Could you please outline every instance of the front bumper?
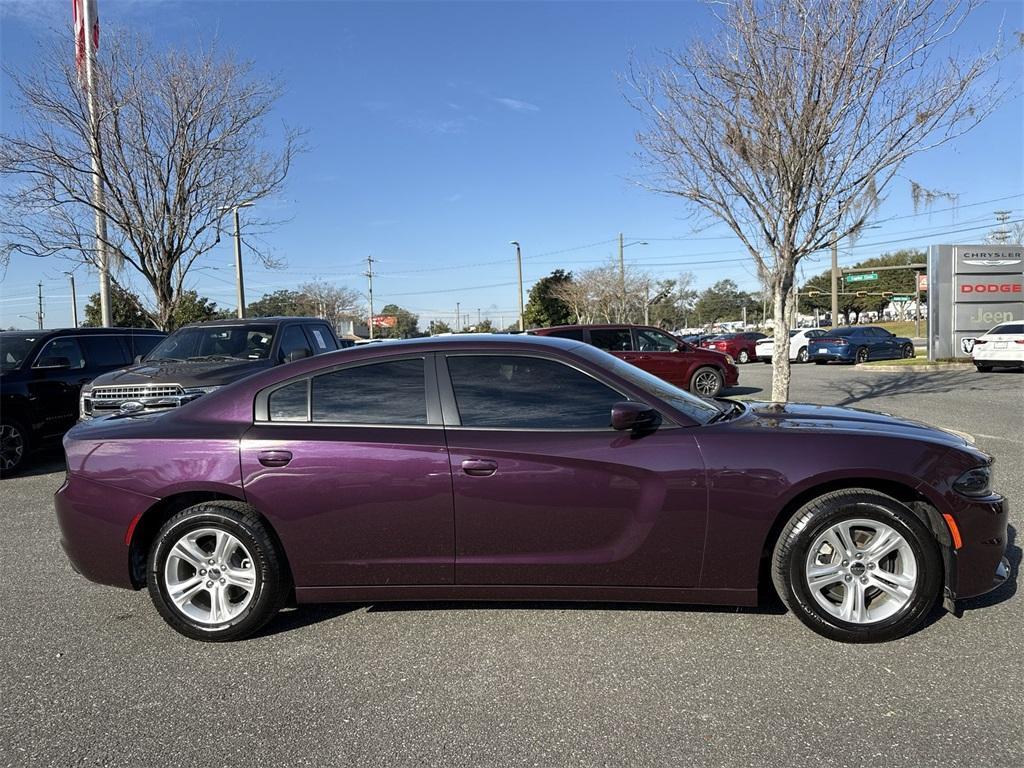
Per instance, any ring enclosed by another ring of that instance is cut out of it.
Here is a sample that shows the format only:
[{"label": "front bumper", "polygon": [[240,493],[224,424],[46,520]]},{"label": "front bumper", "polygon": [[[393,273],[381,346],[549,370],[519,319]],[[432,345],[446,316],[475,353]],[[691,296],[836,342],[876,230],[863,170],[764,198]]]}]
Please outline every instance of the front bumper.
[{"label": "front bumper", "polygon": [[947,562],[947,599],[958,600],[979,596],[991,591],[1002,585],[1010,577],[1010,566],[1006,554],[1009,511],[1008,500],[997,495],[984,500],[972,500],[964,497],[952,514],[962,540],[962,545],[957,549],[951,549],[950,562]]}]

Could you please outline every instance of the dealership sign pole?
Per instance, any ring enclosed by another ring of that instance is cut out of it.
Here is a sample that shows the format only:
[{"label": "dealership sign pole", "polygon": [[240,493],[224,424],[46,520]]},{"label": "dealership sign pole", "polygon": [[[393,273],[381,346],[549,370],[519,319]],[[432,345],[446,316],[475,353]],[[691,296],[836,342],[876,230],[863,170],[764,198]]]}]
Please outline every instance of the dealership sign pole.
[{"label": "dealership sign pole", "polygon": [[928,320],[928,352],[931,360],[970,356],[976,338],[1000,323],[1024,319],[1024,245],[981,244],[977,245],[936,245],[929,248]]}]

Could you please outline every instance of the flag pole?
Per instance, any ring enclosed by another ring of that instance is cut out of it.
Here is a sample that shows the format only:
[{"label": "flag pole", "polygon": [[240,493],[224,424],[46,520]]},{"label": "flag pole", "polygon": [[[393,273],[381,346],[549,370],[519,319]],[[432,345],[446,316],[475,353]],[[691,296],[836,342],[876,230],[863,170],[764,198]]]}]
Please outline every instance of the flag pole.
[{"label": "flag pole", "polygon": [[112,311],[110,299],[110,285],[104,193],[100,172],[99,155],[99,121],[97,112],[95,70],[95,46],[94,31],[97,21],[94,17],[95,0],[81,0],[80,5],[84,29],[85,71],[87,102],[89,117],[89,139],[93,188],[92,193],[96,240],[96,264],[99,274],[99,288],[102,326],[110,328],[113,324]]}]

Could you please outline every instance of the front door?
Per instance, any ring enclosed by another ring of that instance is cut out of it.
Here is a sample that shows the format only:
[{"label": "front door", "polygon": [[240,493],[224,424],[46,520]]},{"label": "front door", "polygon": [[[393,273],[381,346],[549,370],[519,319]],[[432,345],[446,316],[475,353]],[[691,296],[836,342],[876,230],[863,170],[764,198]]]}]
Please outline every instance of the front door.
[{"label": "front door", "polygon": [[290,563],[297,586],[452,584],[454,545],[451,477],[430,355],[343,366],[266,391],[257,398],[255,422],[241,440],[241,467],[246,498],[269,518],[287,550],[304,554]]},{"label": "front door", "polygon": [[635,348],[644,359],[639,367],[683,389],[687,389],[689,385],[689,365],[678,341],[666,333],[652,329],[634,329]]},{"label": "front door", "polygon": [[698,584],[705,531],[707,502],[703,467],[695,440],[686,429],[666,423],[657,432],[640,437],[610,429],[611,405],[629,398],[585,372],[555,360],[531,355],[450,353],[438,365],[454,491],[456,542],[456,584],[600,585],[686,587]]},{"label": "front door", "polygon": [[28,386],[31,401],[36,404],[33,414],[34,430],[45,437],[63,434],[75,424],[79,415],[79,397],[81,386],[91,380],[95,374],[90,375],[84,353],[78,339],[71,337],[59,337],[48,342],[40,352],[33,363],[31,380]]}]

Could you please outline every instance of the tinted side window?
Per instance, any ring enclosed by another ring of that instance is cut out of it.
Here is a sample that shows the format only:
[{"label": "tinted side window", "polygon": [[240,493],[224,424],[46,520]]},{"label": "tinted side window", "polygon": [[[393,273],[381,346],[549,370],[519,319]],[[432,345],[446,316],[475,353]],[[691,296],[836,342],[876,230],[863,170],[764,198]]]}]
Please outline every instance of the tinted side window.
[{"label": "tinted side window", "polygon": [[287,360],[288,356],[292,353],[299,350],[305,350],[307,354],[311,355],[312,351],[309,343],[301,326],[297,325],[291,325],[284,330],[281,340],[280,355],[283,360]]},{"label": "tinted side window", "polygon": [[675,351],[678,347],[678,342],[674,339],[666,334],[661,332],[650,330],[639,330],[636,332],[637,342],[637,348],[639,351],[662,352],[670,352]]},{"label": "tinted side window", "polygon": [[66,358],[70,363],[71,369],[85,369],[85,359],[77,340],[73,338],[58,338],[52,340],[45,345],[37,358],[36,365],[45,358]]},{"label": "tinted side window", "polygon": [[566,329],[551,332],[545,335],[552,337],[570,339],[579,341],[583,341],[583,329]]},{"label": "tinted side window", "polygon": [[268,400],[268,408],[270,421],[308,421],[308,379],[302,379],[272,392]]},{"label": "tinted side window", "polygon": [[313,350],[313,354],[318,354],[329,351],[333,351],[338,348],[334,340],[334,336],[329,330],[326,325],[317,324],[315,325],[306,326],[306,332]]},{"label": "tinted side window", "polygon": [[990,334],[1024,334],[1024,324],[1008,324],[1006,325],[998,326],[989,331]]},{"label": "tinted side window", "polygon": [[610,427],[611,406],[625,399],[621,394],[583,373],[556,361],[522,356],[469,355],[448,357],[447,362],[462,425],[470,427],[488,427],[552,429],[589,429]]},{"label": "tinted side window", "polygon": [[359,424],[396,425],[419,425],[427,423],[424,369],[424,360],[420,358],[376,363],[345,369],[317,376],[312,379],[312,421]]},{"label": "tinted side window", "polygon": [[591,329],[590,334],[591,344],[601,349],[609,351],[630,351],[632,348],[631,335],[629,329]]},{"label": "tinted side window", "polygon": [[129,361],[127,351],[119,337],[115,336],[87,336],[80,339],[85,349],[87,360],[92,367],[116,367],[126,365]]}]

